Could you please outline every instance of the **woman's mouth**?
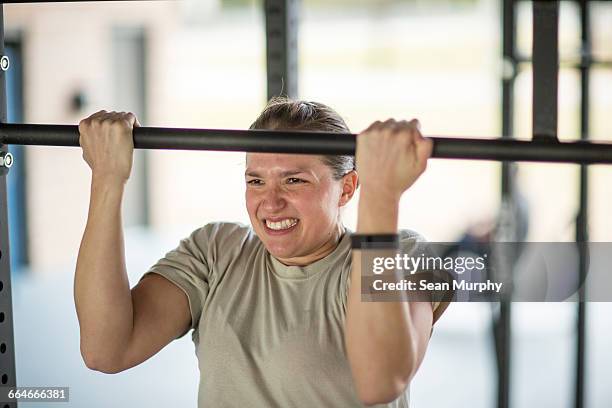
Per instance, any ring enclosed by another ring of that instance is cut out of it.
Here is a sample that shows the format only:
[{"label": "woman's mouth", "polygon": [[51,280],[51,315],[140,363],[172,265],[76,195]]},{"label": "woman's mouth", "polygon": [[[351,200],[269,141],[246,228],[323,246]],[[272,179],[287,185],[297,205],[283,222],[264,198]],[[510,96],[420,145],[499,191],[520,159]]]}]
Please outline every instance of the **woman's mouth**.
[{"label": "woman's mouth", "polygon": [[295,218],[285,218],[277,221],[273,221],[266,219],[264,220],[264,224],[266,232],[272,235],[276,235],[285,234],[291,232],[296,227],[299,222],[299,220]]}]

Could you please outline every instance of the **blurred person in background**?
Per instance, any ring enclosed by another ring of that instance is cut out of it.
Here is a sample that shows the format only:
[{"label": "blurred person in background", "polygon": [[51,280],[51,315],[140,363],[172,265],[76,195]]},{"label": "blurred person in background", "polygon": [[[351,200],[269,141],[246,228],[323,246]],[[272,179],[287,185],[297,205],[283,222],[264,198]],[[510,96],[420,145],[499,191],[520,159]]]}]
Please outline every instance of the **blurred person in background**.
[{"label": "blurred person in background", "polygon": [[[130,289],[125,263],[121,211],[124,187],[130,175],[133,155],[133,128],[140,125],[133,113],[100,111],[79,122],[82,153],[92,172],[90,207],[76,266],[74,294],[80,329],[80,350],[87,367],[106,373],[117,373],[140,364],[191,329],[200,371],[198,406],[235,406],[356,407],[379,404],[386,407],[408,407],[410,382],[422,362],[435,323],[449,304],[445,302],[361,302],[361,249],[351,249],[351,233],[342,223],[341,211],[361,186],[356,234],[397,234],[402,249],[424,240],[412,230],[398,230],[399,197],[420,177],[432,152],[432,141],[423,137],[417,120],[375,122],[358,136],[356,157],[288,154],[250,153],[246,154],[246,204],[251,226],[219,221],[199,227],[162,258]],[[250,129],[299,130],[350,133],[346,123],[334,110],[320,103],[277,98],[271,100]],[[206,189],[206,182],[194,178],[194,186]],[[210,190],[210,200],[224,199]]]}]

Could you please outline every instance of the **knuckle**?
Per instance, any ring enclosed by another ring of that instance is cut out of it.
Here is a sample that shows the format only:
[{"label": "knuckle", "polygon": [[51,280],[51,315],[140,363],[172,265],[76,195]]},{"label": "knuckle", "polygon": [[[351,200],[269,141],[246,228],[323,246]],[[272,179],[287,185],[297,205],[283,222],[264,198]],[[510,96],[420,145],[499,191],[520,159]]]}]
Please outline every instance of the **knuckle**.
[{"label": "knuckle", "polygon": [[405,128],[409,126],[410,125],[410,121],[409,123],[408,121],[404,119],[404,120],[399,121],[398,124],[400,126],[403,128]]},{"label": "knuckle", "polygon": [[396,127],[396,123],[397,123],[394,119],[390,118],[391,119],[388,119],[383,123],[384,129],[388,131],[392,130]]},{"label": "knuckle", "polygon": [[370,132],[379,128],[382,126],[382,122],[380,120],[376,120],[371,124],[370,125],[365,131],[366,132]]}]

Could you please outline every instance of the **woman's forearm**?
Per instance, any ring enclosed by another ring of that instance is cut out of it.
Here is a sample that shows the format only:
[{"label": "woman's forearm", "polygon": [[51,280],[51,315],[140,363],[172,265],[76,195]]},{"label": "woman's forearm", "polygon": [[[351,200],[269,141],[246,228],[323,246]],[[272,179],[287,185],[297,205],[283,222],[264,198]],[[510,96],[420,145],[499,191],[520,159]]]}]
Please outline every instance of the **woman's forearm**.
[{"label": "woman's forearm", "polygon": [[132,299],[125,265],[124,244],[121,217],[121,205],[125,182],[115,179],[97,177],[93,175],[92,180],[89,213],[77,260],[74,288],[74,298],[80,327],[81,345],[81,354],[90,368],[108,372],[121,357],[121,353],[128,341],[133,327],[133,316]]},{"label": "woman's forearm", "polygon": [[[347,304],[346,337],[347,352],[357,390],[363,402],[370,403],[386,402],[395,398],[405,387],[416,369],[415,357],[416,349],[415,342],[411,337],[411,324],[408,302],[361,302],[361,250],[353,250],[351,278]],[[399,197],[380,191],[362,190],[359,203],[357,234],[397,233],[399,206]]]}]

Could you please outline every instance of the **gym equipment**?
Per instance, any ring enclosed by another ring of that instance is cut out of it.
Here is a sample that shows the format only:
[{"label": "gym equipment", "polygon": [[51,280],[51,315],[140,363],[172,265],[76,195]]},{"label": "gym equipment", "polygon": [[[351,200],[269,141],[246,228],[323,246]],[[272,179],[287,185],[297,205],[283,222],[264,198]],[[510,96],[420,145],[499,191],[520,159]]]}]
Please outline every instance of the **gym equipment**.
[{"label": "gym equipment", "polygon": [[[150,127],[139,127],[134,129],[134,147],[146,149],[170,149],[292,153],[338,155],[336,154],[351,155],[355,153],[356,135],[320,132],[262,130],[189,129]],[[555,139],[549,140],[544,138],[528,141],[503,138],[493,139],[453,138],[431,137],[434,143],[433,158],[486,160],[585,163],[591,164],[600,163],[612,164],[612,144],[585,142],[559,142]],[[78,126],[69,125],[0,124],[0,143],[5,144],[58,146],[79,146]]]}]

